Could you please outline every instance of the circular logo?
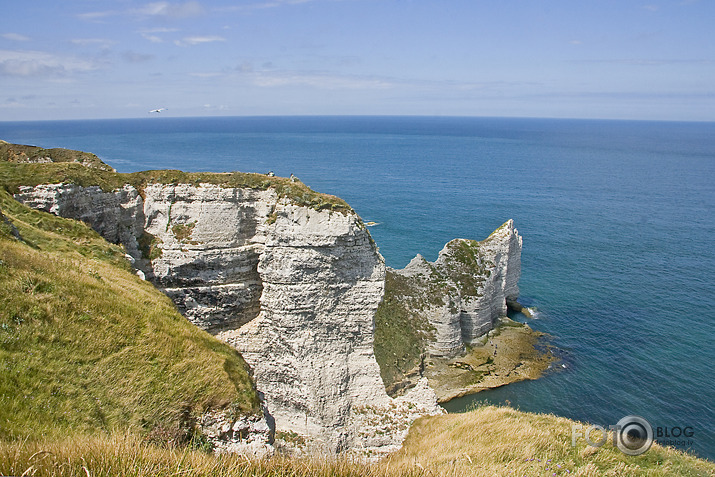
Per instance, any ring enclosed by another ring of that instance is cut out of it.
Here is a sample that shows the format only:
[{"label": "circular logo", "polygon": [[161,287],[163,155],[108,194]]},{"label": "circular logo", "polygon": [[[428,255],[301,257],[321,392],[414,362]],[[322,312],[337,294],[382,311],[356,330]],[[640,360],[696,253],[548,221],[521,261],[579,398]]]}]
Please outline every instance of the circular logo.
[{"label": "circular logo", "polygon": [[617,423],[616,428],[617,438],[616,440],[618,449],[625,454],[634,456],[642,454],[650,448],[653,442],[653,431],[649,422],[645,419],[639,416],[630,415],[624,417]]}]

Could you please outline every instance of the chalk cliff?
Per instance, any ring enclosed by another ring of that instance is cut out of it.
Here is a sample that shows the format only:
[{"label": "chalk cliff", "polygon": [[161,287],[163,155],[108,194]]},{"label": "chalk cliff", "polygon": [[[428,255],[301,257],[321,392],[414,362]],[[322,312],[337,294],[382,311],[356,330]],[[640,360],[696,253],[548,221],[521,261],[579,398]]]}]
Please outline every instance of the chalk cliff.
[{"label": "chalk cliff", "polygon": [[391,270],[397,274],[409,279],[412,288],[411,295],[424,298],[412,306],[413,311],[426,318],[434,330],[434,338],[427,344],[430,355],[451,357],[463,352],[465,344],[472,344],[474,340],[493,329],[496,320],[507,313],[507,302],[516,301],[519,295],[518,282],[521,271],[521,254],[522,240],[514,226],[513,221],[509,220],[483,241],[456,239],[449,242],[440,252],[437,260],[431,263],[418,254],[403,270]]},{"label": "chalk cliff", "polygon": [[[274,420],[276,429],[308,436],[319,446],[329,451],[363,448],[377,454],[400,443],[410,422],[420,415],[439,413],[434,392],[417,375],[403,389],[418,385],[397,400],[388,397],[374,352],[375,316],[385,290],[386,266],[362,220],[345,203],[334,197],[317,194],[302,184],[255,174],[188,174],[170,170],[121,175],[107,169],[89,179],[69,167],[62,174],[71,174],[59,183],[44,183],[33,169],[33,185],[16,185],[15,199],[34,208],[86,222],[109,241],[123,244],[136,271],[170,296],[187,319],[237,348],[251,367],[257,388],[263,395],[269,425]],[[521,239],[510,220],[482,242],[458,239],[447,244],[433,264],[418,255],[404,270],[390,270],[410,282],[411,297],[404,302],[426,317],[433,330],[423,334],[430,355],[451,357],[492,328],[497,317],[506,313],[506,301],[517,299],[520,267]],[[261,423],[223,420],[214,414],[206,417],[207,435],[229,439],[218,447],[225,449],[246,447],[241,440],[247,429],[259,429],[260,438],[248,441],[249,446],[264,448],[271,439]],[[14,153],[15,162],[44,162],[49,150],[29,151],[26,155]],[[248,181],[247,185],[232,185],[232,181]],[[385,422],[399,423],[385,427]]]},{"label": "chalk cliff", "polygon": [[373,318],[384,291],[385,263],[359,217],[352,211],[315,210],[279,197],[274,189],[233,188],[212,184],[148,184],[140,191],[129,184],[111,191],[68,184],[46,184],[20,187],[14,198],[30,206],[62,216],[85,221],[109,240],[124,244],[136,267],[174,300],[188,319],[239,349],[253,370],[255,382],[278,429],[309,435],[331,452],[359,445],[360,434],[351,424],[355,410],[364,406],[387,410],[390,405],[373,352]]}]

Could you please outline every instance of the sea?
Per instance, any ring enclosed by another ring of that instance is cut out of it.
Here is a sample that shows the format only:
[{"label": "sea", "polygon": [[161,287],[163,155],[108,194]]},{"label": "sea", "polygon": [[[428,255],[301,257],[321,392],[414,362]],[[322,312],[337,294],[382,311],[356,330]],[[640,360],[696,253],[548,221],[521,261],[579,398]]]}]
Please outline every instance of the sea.
[{"label": "sea", "polygon": [[369,229],[390,267],[402,268],[418,253],[433,261],[446,242],[457,237],[481,240],[510,218],[523,237],[521,303],[536,310],[535,318],[512,316],[545,333],[559,358],[544,377],[453,400],[444,406],[450,412],[462,412],[484,403],[505,404],[526,411],[555,414],[608,428],[630,414],[646,418],[659,441],[715,461],[715,123],[452,117],[248,117],[178,118],[157,115],[140,119],[27,122],[0,122],[0,140],[46,147],[62,147],[92,152],[121,172],[156,170],[273,172],[283,177],[293,174],[315,190],[343,197],[366,221],[378,223]]}]

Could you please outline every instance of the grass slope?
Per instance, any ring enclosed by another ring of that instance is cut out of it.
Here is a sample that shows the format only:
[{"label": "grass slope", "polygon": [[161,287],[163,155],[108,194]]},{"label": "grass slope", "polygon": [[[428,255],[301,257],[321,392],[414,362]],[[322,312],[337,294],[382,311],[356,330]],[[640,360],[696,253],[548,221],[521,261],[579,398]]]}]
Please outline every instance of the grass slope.
[{"label": "grass slope", "polygon": [[464,414],[451,414],[419,419],[412,426],[402,449],[390,457],[384,464],[398,467],[420,466],[426,470],[426,475],[527,476],[709,476],[715,475],[715,464],[680,451],[655,444],[644,454],[637,456],[627,456],[612,445],[612,437],[600,448],[588,446],[582,437],[572,447],[572,420],[545,414],[526,413],[507,407],[486,406]]},{"label": "grass slope", "polygon": [[414,423],[402,450],[377,464],[363,464],[346,458],[328,459],[292,459],[278,458],[256,461],[233,455],[214,456],[187,449],[160,448],[137,439],[134,435],[125,433],[90,438],[82,436],[57,441],[35,442],[0,442],[0,475],[103,476],[164,477],[181,475],[204,476],[287,476],[295,477],[352,476],[394,477],[401,476],[591,476],[715,476],[715,464],[669,448],[654,446],[643,455],[632,457],[624,455],[610,444],[595,450],[582,441],[571,447],[571,420],[548,415],[531,414],[504,407],[484,407],[468,413],[423,418]]},{"label": "grass slope", "polygon": [[40,439],[66,435],[129,428],[158,437],[179,438],[190,432],[192,418],[207,408],[233,406],[237,412],[252,413],[258,410],[258,399],[244,361],[236,351],[192,325],[181,316],[167,297],[132,273],[120,247],[110,244],[84,224],[30,209],[18,203],[5,191],[0,189],[0,383],[0,439]]}]

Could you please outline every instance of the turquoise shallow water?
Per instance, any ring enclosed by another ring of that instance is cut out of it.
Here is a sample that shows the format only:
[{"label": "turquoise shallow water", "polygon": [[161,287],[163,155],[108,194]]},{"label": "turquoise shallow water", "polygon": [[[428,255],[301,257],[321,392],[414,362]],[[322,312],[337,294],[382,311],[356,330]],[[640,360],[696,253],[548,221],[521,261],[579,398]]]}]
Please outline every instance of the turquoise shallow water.
[{"label": "turquoise shallow water", "polygon": [[481,239],[511,217],[524,238],[521,302],[538,308],[539,316],[529,324],[550,334],[562,357],[561,364],[541,380],[519,383],[447,403],[449,411],[465,410],[475,399],[509,403],[524,410],[553,413],[606,426],[631,413],[646,417],[654,427],[693,427],[692,443],[681,446],[715,460],[715,382],[712,371],[715,354],[715,277],[715,123],[690,123],[469,118],[330,117],[298,118],[157,118],[129,120],[0,123],[0,139],[49,147],[63,147],[92,151],[122,172],[156,168],[174,168],[192,171],[272,171],[284,176],[294,173],[312,188],[344,197],[366,220],[381,224],[370,229],[389,265],[402,268],[417,252],[432,260],[445,243],[455,237]]}]

